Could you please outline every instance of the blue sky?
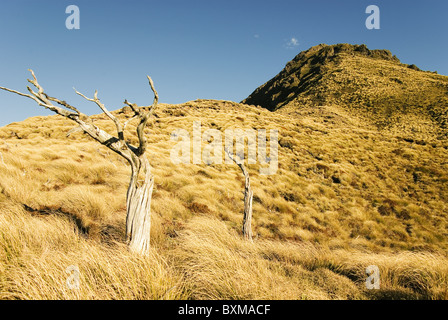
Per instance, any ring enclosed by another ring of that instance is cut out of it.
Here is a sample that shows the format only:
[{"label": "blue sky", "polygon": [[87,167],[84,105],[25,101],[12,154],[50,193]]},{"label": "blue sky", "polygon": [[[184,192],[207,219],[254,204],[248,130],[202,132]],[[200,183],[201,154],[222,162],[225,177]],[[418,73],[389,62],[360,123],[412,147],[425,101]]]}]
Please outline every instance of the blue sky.
[{"label": "blue sky", "polygon": [[[2,0],[0,4],[0,28],[1,32],[0,59],[0,85],[26,92],[28,67],[34,70],[41,84],[49,94],[65,100],[89,114],[100,113],[98,108],[75,94],[73,87],[90,97],[97,88],[101,100],[112,110],[122,107],[124,99],[143,105],[151,104],[153,97],[146,80],[147,73],[153,78],[162,103],[180,103],[201,98],[240,101],[246,97],[256,88],[277,74],[298,53],[320,43],[333,44],[340,43],[365,44],[371,49],[388,49],[405,63],[413,63],[425,70],[437,71],[448,76],[448,27],[447,22],[448,0],[417,1],[334,0],[294,1],[207,0],[157,1],[130,0],[126,1]],[[51,114],[30,100],[0,91],[0,126],[32,116]],[[378,5],[381,13],[381,30],[369,30],[365,27],[366,7],[371,4]],[[80,30],[68,30],[65,26],[67,6],[74,4],[80,8]]]}]

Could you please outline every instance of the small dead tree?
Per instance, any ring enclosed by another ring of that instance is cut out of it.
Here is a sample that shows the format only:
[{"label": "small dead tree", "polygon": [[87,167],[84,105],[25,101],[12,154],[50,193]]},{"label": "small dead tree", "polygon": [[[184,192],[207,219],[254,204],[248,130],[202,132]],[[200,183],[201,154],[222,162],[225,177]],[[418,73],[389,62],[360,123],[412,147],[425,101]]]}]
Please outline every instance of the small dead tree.
[{"label": "small dead tree", "polygon": [[[65,101],[49,96],[39,84],[33,71],[29,70],[34,78],[28,80],[37,90],[37,92],[27,86],[29,94],[22,93],[2,86],[1,89],[32,99],[39,105],[77,123],[80,129],[95,140],[123,157],[131,166],[131,176],[126,198],[127,204],[126,231],[127,241],[131,250],[141,254],[147,254],[150,246],[150,224],[151,212],[150,208],[154,182],[154,178],[151,172],[151,168],[146,156],[147,142],[144,131],[148,121],[158,103],[158,95],[151,78],[147,76],[154,98],[153,104],[147,109],[125,101],[123,102],[132,109],[133,116],[123,124],[101,103],[96,90],[93,98],[89,98],[75,90],[77,94],[89,101],[94,102],[115,125],[117,136],[112,135],[94,125],[90,118]],[[128,123],[135,119],[139,119],[136,131],[138,139],[138,147],[133,146],[125,141],[124,131]]]},{"label": "small dead tree", "polygon": [[252,208],[253,192],[250,185],[250,181],[249,174],[243,163],[242,159],[237,155],[234,156],[227,148],[225,151],[231,160],[233,160],[239,167],[242,171],[243,175],[245,179],[244,198],[244,205],[243,224],[242,228],[243,236],[246,239],[252,241],[252,230],[251,226],[252,214]]}]

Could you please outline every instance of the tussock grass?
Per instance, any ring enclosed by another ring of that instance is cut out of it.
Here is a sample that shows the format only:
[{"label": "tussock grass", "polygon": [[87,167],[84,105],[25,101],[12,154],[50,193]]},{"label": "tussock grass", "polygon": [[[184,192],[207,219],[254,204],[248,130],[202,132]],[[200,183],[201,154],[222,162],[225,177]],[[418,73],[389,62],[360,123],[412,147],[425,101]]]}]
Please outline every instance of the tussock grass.
[{"label": "tussock grass", "polygon": [[[149,258],[136,257],[127,251],[124,237],[125,215],[125,198],[130,170],[121,159],[77,132],[66,138],[72,124],[57,116],[31,118],[23,122],[0,128],[0,150],[3,160],[0,164],[0,298],[7,299],[446,299],[447,278],[448,220],[446,216],[448,169],[445,140],[417,142],[387,131],[381,133],[336,106],[319,107],[316,111],[303,107],[299,118],[227,101],[198,100],[179,105],[161,105],[147,130],[149,145],[148,155],[156,178],[152,204],[152,252]],[[204,128],[250,128],[277,129],[282,142],[279,147],[279,169],[274,177],[259,175],[259,164],[248,165],[254,194],[253,228],[255,239],[252,244],[241,239],[244,182],[236,165],[172,165],[169,153],[174,143],[169,134],[180,127],[191,133],[194,120],[200,120]],[[381,290],[365,290],[366,266],[378,265],[381,273]],[[69,290],[65,283],[69,274],[64,271],[71,265],[77,265],[81,273],[80,290]],[[113,132],[113,126],[98,117],[96,123]],[[120,112],[119,117],[126,118],[128,114]],[[333,123],[324,122],[332,115]],[[20,138],[10,134],[15,130]]]},{"label": "tussock grass", "polygon": [[[179,240],[179,246],[174,252],[176,263],[186,275],[191,286],[191,290],[194,299],[344,299],[361,297],[359,290],[347,279],[323,269],[313,272],[307,270],[299,264],[291,264],[273,259],[268,250],[280,243],[261,242],[257,241],[253,243],[244,241],[234,232],[227,231],[225,224],[217,220],[212,220],[201,218],[197,218],[192,220]],[[300,249],[300,245],[293,249]]]},{"label": "tussock grass", "polygon": [[[38,218],[16,213],[3,214],[0,217],[0,256],[2,261],[0,273],[0,299],[180,299],[188,297],[188,293],[184,290],[181,277],[173,273],[172,269],[161,255],[154,250],[147,258],[131,254],[122,243],[112,248],[99,246],[78,236],[73,231],[73,226],[69,220],[54,217]],[[70,266],[75,266],[79,268],[80,276],[80,284],[79,289],[69,289],[66,283],[71,274],[65,271]]]},{"label": "tussock grass", "polygon": [[[364,252],[357,250],[332,250],[325,246],[316,246],[309,243],[298,243],[261,240],[252,243],[243,241],[236,233],[230,230],[226,232],[226,226],[220,221],[201,218],[194,218],[186,228],[186,232],[181,235],[180,246],[174,253],[187,277],[192,277],[194,286],[191,290],[197,298],[231,299],[358,299],[371,298],[447,299],[448,269],[446,257],[429,253],[420,253],[405,251],[397,254]],[[376,265],[380,268],[381,290],[372,291],[365,289],[366,269],[370,265]]]}]

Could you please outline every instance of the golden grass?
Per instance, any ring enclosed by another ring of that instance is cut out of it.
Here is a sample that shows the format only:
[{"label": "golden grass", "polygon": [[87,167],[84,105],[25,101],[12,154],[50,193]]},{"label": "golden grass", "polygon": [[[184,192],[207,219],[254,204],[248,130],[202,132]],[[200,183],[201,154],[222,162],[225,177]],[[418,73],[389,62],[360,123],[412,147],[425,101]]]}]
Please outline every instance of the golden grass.
[{"label": "golden grass", "polygon": [[[165,260],[155,250],[147,257],[141,257],[130,253],[125,246],[121,244],[111,248],[100,246],[77,236],[73,231],[73,227],[69,221],[53,217],[49,217],[45,219],[32,217],[17,213],[1,214],[0,219],[1,250],[2,268],[0,275],[0,299],[181,299],[186,297],[181,278],[173,273]],[[70,275],[65,271],[70,266],[78,266],[80,273],[80,284],[79,289],[71,289],[65,284]]]},{"label": "golden grass", "polygon": [[[78,236],[69,220],[54,217],[36,218],[18,210],[0,214],[1,255],[0,284],[0,299],[370,299],[419,299],[447,299],[448,270],[445,257],[424,253],[403,252],[398,254],[378,254],[353,250],[332,250],[307,243],[299,243],[259,240],[252,243],[242,240],[238,234],[221,221],[204,217],[194,217],[176,239],[163,249],[154,249],[147,258],[131,254],[123,244],[117,242],[112,246],[100,245]],[[372,264],[380,266],[381,290],[368,291],[364,288],[365,268]],[[66,284],[70,274],[65,271],[70,266],[78,266],[80,273],[80,289],[69,289]]]},{"label": "golden grass", "polygon": [[[80,133],[64,136],[73,126],[59,116],[33,118],[0,129],[0,150],[3,160],[0,165],[0,298],[7,299],[389,299],[447,299],[447,240],[448,220],[446,216],[448,166],[445,141],[409,142],[393,132],[381,133],[334,105],[313,110],[302,107],[300,118],[232,102],[202,100],[179,105],[161,105],[148,127],[149,148],[148,155],[156,178],[152,204],[152,252],[149,258],[137,257],[128,252],[124,243],[125,201],[129,169],[121,159]],[[253,225],[255,240],[252,244],[241,239],[244,182],[236,165],[173,165],[170,159],[170,149],[176,143],[170,140],[170,133],[179,127],[191,132],[195,120],[201,120],[203,128],[258,128],[279,130],[279,170],[275,176],[263,176],[258,173],[259,165],[248,165],[254,194]],[[376,264],[381,270],[381,290],[365,290],[366,266]],[[77,265],[82,273],[80,290],[69,290],[64,282],[69,275],[65,271],[69,265]],[[93,117],[98,125],[113,133],[113,126],[100,115]],[[136,136],[130,135],[126,138],[135,143]]]}]

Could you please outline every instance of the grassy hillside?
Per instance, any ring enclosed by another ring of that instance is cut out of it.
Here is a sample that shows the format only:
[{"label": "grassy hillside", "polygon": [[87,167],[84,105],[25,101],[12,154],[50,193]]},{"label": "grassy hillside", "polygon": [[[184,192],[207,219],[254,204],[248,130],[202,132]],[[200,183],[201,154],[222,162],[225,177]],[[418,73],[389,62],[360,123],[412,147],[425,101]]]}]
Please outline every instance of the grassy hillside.
[{"label": "grassy hillside", "polygon": [[[137,257],[128,252],[124,243],[125,217],[125,195],[128,182],[129,169],[119,157],[78,132],[66,137],[73,124],[60,116],[36,117],[0,128],[0,298],[7,299],[134,299],[383,299],[448,299],[448,221],[447,217],[448,177],[447,140],[411,138],[399,132],[383,130],[338,106],[313,107],[306,105],[294,111],[297,117],[280,110],[273,113],[263,108],[225,101],[198,100],[179,105],[161,105],[146,129],[149,141],[148,155],[156,179],[153,198],[152,253],[148,258]],[[236,165],[172,164],[169,151],[177,143],[170,140],[170,134],[180,127],[192,133],[193,121],[201,121],[203,129],[213,128],[223,131],[227,128],[279,129],[279,169],[274,176],[261,176],[258,164],[248,165],[254,196],[253,217],[254,243],[243,241],[241,235],[244,180]],[[381,277],[381,290],[367,290],[365,286],[367,265],[378,265]],[[80,290],[69,290],[65,284],[68,275],[65,271],[69,265],[77,265],[82,273]],[[113,134],[113,124],[102,115],[92,116],[96,124]],[[115,112],[123,120],[131,115],[125,111]],[[136,136],[127,136],[131,142],[136,142]]]},{"label": "grassy hillside", "polygon": [[404,64],[387,50],[370,50],[364,45],[353,45],[347,44],[327,45],[321,44],[299,54],[275,77],[255,90],[243,103],[262,106],[270,110],[281,110],[292,115],[302,106],[312,106],[333,105],[342,107],[353,115],[356,115],[374,124],[379,128],[423,139],[436,138],[446,139],[448,135],[448,77],[420,70],[417,66]]}]

